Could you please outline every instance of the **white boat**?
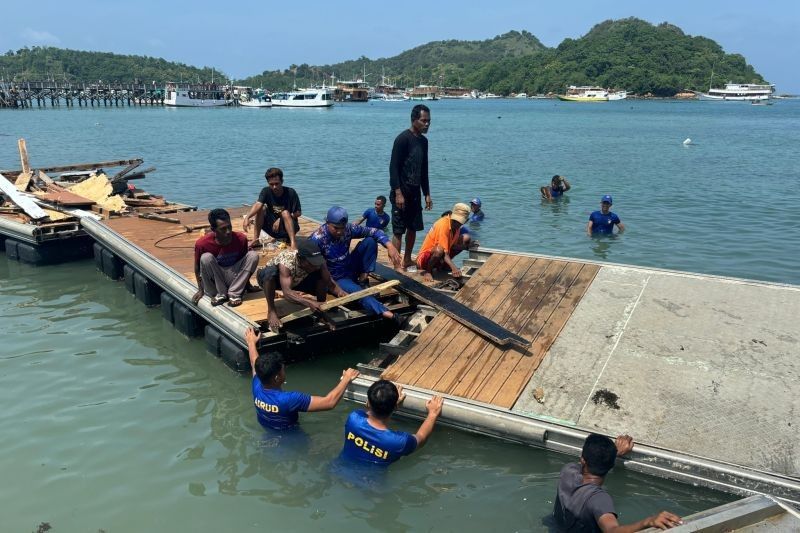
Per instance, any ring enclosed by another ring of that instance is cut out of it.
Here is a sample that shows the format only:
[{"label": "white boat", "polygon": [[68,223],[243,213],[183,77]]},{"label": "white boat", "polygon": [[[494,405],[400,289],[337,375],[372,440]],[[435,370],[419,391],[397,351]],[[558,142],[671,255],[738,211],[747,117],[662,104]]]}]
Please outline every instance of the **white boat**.
[{"label": "white boat", "polygon": [[370,98],[371,101],[396,102],[403,102],[409,99],[401,94],[379,93],[374,93]]},{"label": "white boat", "polygon": [[495,93],[483,93],[478,96],[479,99],[497,99],[502,98],[502,96],[494,94]]},{"label": "white boat", "polygon": [[334,103],[332,90],[323,86],[322,88],[307,89],[281,93],[274,93],[272,96],[272,107],[320,108],[331,107]]},{"label": "white boat", "polygon": [[253,95],[246,95],[240,96],[239,101],[239,105],[243,107],[252,108],[272,108],[272,102],[269,96],[265,94],[261,94],[257,95],[255,94]]},{"label": "white boat", "polygon": [[708,93],[696,92],[698,99],[702,100],[721,101],[753,101],[766,100],[770,99],[775,90],[774,84],[746,84],[726,83],[724,88],[720,89],[716,88],[709,88]]},{"label": "white boat", "polygon": [[179,107],[216,107],[228,105],[231,101],[228,97],[228,94],[220,87],[214,84],[183,84],[171,82],[166,84],[164,103],[165,106]]},{"label": "white boat", "polygon": [[601,87],[585,86],[569,86],[565,95],[557,95],[558,99],[563,101],[582,102],[607,102],[609,99],[609,94],[607,90]]},{"label": "white boat", "polygon": [[623,100],[627,98],[627,91],[616,91],[614,92],[609,92],[608,95],[608,100],[610,101],[614,101]]},{"label": "white boat", "polygon": [[514,96],[514,98],[523,99],[527,99],[528,97],[527,93],[522,92],[524,93],[519,93]]}]

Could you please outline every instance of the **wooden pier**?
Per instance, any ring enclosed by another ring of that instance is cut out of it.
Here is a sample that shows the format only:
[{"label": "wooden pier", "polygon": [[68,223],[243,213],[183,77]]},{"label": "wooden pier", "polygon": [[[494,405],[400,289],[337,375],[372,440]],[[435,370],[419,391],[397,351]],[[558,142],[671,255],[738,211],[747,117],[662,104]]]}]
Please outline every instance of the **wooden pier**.
[{"label": "wooden pier", "polygon": [[0,108],[13,108],[20,109],[29,108],[62,107],[101,107],[146,106],[163,105],[164,97],[162,87],[140,82],[122,83],[113,82],[105,83],[70,82],[66,81],[38,81],[0,82]]}]

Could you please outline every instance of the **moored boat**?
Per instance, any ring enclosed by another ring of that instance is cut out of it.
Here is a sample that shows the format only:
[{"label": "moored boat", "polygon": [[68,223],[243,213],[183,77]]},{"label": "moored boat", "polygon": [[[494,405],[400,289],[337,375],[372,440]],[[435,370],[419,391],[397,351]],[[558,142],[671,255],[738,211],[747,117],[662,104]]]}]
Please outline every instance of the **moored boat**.
[{"label": "moored boat", "polygon": [[225,106],[231,103],[230,94],[221,87],[215,84],[186,84],[170,82],[166,84],[165,92],[164,105],[174,107],[214,107]]},{"label": "moored boat", "polygon": [[748,84],[726,83],[724,88],[710,88],[707,93],[695,92],[699,100],[720,101],[752,101],[767,100],[771,98],[775,90],[774,84]]},{"label": "moored boat", "polygon": [[569,86],[565,95],[557,95],[558,99],[563,101],[580,102],[607,102],[609,99],[609,94],[607,90],[601,87],[589,86]]},{"label": "moored boat", "polygon": [[308,89],[272,94],[272,107],[286,107],[313,108],[330,107],[334,104],[332,92],[329,88],[323,87],[322,88]]}]

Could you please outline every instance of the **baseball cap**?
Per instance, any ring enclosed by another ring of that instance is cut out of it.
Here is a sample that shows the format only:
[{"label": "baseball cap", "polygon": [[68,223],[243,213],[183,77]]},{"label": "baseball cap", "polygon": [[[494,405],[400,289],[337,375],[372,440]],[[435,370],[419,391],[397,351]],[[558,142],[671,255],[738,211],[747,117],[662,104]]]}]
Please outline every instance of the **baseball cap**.
[{"label": "baseball cap", "polygon": [[478,206],[479,207],[481,207],[482,204],[480,199],[479,197],[475,197],[469,202],[472,204],[474,204]]},{"label": "baseball cap", "polygon": [[326,217],[326,222],[334,224],[344,224],[348,222],[348,215],[347,211],[343,207],[337,206],[332,206],[328,211]]},{"label": "baseball cap", "polygon": [[304,258],[306,260],[312,265],[317,267],[322,266],[324,259],[322,254],[316,242],[309,239],[297,239],[297,246],[298,250],[297,253],[298,257]]},{"label": "baseball cap", "polygon": [[613,204],[612,197],[611,195],[603,195],[601,199],[601,203],[605,203],[606,202],[610,204]]},{"label": "baseball cap", "polygon": [[453,220],[455,220],[461,224],[465,224],[469,216],[470,212],[470,207],[463,203],[456,203],[453,207],[450,217]]}]

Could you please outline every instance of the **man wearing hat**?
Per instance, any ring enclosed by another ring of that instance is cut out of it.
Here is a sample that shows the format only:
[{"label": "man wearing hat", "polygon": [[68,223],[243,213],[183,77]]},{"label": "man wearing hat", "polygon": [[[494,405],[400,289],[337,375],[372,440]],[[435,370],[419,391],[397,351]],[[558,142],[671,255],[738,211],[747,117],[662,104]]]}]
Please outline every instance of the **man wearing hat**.
[{"label": "man wearing hat", "polygon": [[471,211],[469,207],[463,203],[455,204],[449,217],[444,216],[438,219],[426,236],[417,257],[417,266],[426,280],[431,280],[433,272],[445,265],[450,269],[453,277],[458,279],[462,275],[460,270],[454,263],[450,254],[453,246],[459,239],[461,226],[467,222]]},{"label": "man wearing hat", "polygon": [[480,197],[474,197],[470,202],[470,209],[469,222],[480,222],[484,220],[484,213],[481,208],[482,204]]},{"label": "man wearing hat", "polygon": [[610,211],[613,200],[611,195],[604,195],[601,199],[601,210],[592,212],[590,216],[586,231],[589,236],[598,235],[611,235],[613,232],[613,228],[616,224],[619,233],[623,232],[625,228],[616,214]]},{"label": "man wearing hat", "polygon": [[[348,223],[348,212],[340,206],[332,206],[327,213],[326,220],[309,238],[317,244],[325,259],[330,276],[345,293],[352,293],[363,289],[369,274],[375,270],[378,242],[386,248],[389,258],[396,269],[401,269],[401,259],[399,253],[386,234],[381,230]],[[395,319],[395,315],[375,298],[370,295],[360,300],[363,307],[372,314],[378,314],[390,319]],[[351,252],[351,243],[354,238],[362,240]]]},{"label": "man wearing hat", "polygon": [[[280,252],[266,263],[265,267],[257,271],[257,279],[264,292],[267,303],[269,328],[276,332],[282,325],[275,307],[275,290],[280,287],[284,298],[290,301],[307,307],[314,311],[320,311],[320,302],[325,302],[328,290],[338,297],[347,295],[330,276],[321,252],[316,243],[307,239],[297,238],[297,250],[286,249]],[[313,295],[315,298],[302,295],[301,292]]]}]

